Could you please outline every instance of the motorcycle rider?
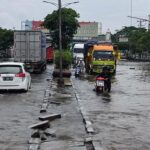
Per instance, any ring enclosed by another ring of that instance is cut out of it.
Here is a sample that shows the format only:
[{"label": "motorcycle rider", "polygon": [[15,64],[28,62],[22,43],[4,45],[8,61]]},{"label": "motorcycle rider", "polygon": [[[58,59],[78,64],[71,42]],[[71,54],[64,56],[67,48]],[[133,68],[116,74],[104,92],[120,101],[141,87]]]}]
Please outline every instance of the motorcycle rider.
[{"label": "motorcycle rider", "polygon": [[79,59],[77,63],[77,67],[78,65],[81,69],[81,73],[85,72],[84,71],[85,64],[84,63],[83,59]]},{"label": "motorcycle rider", "polygon": [[104,66],[102,70],[102,72],[100,72],[100,74],[96,77],[99,78],[97,77],[102,77],[106,80],[104,82],[105,90],[109,89],[108,90],[109,93],[111,89],[111,75],[110,68],[106,66]]}]

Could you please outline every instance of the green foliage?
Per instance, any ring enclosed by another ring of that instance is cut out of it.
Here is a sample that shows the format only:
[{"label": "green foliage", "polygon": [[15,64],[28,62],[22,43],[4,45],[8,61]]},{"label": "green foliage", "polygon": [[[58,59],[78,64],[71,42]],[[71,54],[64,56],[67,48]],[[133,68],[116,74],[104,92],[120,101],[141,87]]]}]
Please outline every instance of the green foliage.
[{"label": "green foliage", "polygon": [[[126,27],[123,29],[117,32],[116,34],[112,35],[112,38],[113,42],[118,44],[119,48],[120,49],[124,50],[131,49],[129,50],[133,53],[138,53],[140,54],[145,51],[146,52],[150,52],[150,31],[148,31],[144,28],[137,28],[132,26],[130,27]],[[119,42],[119,37],[122,36],[123,36],[128,38],[128,42],[123,43]]]},{"label": "green foliage", "polygon": [[[62,39],[62,47],[63,49],[67,49],[70,43],[72,42],[73,36],[76,32],[79,25],[77,18],[79,18],[79,14],[76,13],[76,11],[70,8],[62,8],[61,11],[61,19]],[[52,37],[52,44],[58,48],[59,46],[59,21],[58,10],[54,11],[53,10],[52,14],[48,14],[45,18],[44,20],[44,24],[43,24],[46,28],[50,30],[50,33]]]},{"label": "green foliage", "polygon": [[59,68],[60,66],[60,55],[62,54],[62,68],[65,69],[69,69],[72,62],[72,55],[70,51],[68,50],[63,50],[63,52],[62,53],[58,50],[57,49],[54,53],[54,58],[55,56],[54,61],[55,59],[55,64],[56,68]]},{"label": "green foliage", "polygon": [[11,30],[4,29],[0,28],[0,53],[4,55],[6,55],[6,50],[9,49],[10,49],[10,48],[13,44],[13,31]]}]

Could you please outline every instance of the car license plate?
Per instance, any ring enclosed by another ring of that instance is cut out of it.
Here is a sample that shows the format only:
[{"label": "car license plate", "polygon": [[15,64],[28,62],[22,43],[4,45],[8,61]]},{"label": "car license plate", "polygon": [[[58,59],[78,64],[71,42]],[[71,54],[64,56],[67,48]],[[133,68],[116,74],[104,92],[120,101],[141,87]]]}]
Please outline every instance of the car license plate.
[{"label": "car license plate", "polygon": [[13,79],[13,77],[3,77],[3,81],[12,81]]}]

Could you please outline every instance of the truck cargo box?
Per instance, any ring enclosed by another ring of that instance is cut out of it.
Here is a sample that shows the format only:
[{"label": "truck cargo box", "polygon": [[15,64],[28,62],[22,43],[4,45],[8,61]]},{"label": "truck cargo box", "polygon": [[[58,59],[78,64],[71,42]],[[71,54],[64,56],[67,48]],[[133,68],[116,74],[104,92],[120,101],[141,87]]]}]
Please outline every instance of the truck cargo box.
[{"label": "truck cargo box", "polygon": [[45,34],[40,31],[32,31],[24,30],[26,31],[21,30],[19,31],[15,31],[14,34],[14,61],[21,62],[23,62],[29,66],[30,66],[30,70],[34,71],[41,72],[46,69],[46,38]]},{"label": "truck cargo box", "polygon": [[46,60],[46,38],[44,34],[40,31],[15,31],[14,34],[14,60],[17,61],[25,62],[28,61],[35,62],[43,60]]}]

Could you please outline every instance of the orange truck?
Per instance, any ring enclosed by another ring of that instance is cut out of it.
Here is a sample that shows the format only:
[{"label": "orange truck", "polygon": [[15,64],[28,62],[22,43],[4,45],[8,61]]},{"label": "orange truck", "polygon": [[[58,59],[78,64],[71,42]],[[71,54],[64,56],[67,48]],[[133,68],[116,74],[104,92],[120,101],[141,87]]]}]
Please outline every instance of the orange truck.
[{"label": "orange truck", "polygon": [[108,66],[109,67],[112,74],[114,74],[116,71],[116,67],[117,61],[119,57],[119,53],[117,47],[110,42],[100,41],[89,41],[85,44],[84,48],[85,48],[84,58],[86,71],[91,74],[95,73],[99,73],[101,72],[103,67],[106,66]]}]

